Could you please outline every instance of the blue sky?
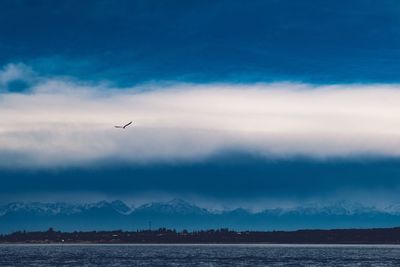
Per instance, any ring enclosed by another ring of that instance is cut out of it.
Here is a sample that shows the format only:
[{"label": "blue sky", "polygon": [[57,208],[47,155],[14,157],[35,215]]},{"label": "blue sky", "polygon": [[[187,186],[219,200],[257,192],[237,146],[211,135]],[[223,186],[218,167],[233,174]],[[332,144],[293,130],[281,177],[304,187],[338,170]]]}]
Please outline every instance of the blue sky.
[{"label": "blue sky", "polygon": [[67,1],[60,3],[49,1],[2,1],[0,15],[0,61],[3,65],[12,62],[25,62],[44,74],[70,75],[87,79],[108,79],[116,82],[130,84],[152,80],[185,80],[200,82],[220,81],[251,82],[259,81],[290,80],[320,83],[379,82],[398,82],[399,38],[399,3],[395,1],[364,1],[360,0],[342,1],[243,1],[122,1]]},{"label": "blue sky", "polygon": [[[72,196],[83,201],[98,199],[154,200],[177,197],[210,203],[234,203],[238,206],[322,200],[398,201],[399,183],[400,130],[398,124],[400,37],[400,3],[395,1],[145,1],[0,1],[0,120],[0,155],[1,203],[20,199],[54,201]],[[123,132],[115,132],[112,125],[135,120],[135,126]]]}]

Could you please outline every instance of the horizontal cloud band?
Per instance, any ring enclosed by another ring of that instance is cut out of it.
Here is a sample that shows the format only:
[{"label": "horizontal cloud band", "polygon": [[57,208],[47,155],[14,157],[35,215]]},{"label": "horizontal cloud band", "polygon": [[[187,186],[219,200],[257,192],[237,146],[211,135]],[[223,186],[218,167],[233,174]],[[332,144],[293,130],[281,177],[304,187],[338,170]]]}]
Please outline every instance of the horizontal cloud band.
[{"label": "horizontal cloud band", "polygon": [[[115,88],[106,84],[90,84],[62,79],[40,79],[24,94],[7,92],[0,95],[0,161],[2,166],[57,166],[83,164],[104,160],[136,162],[173,161],[200,159],[223,151],[236,150],[259,154],[274,158],[298,156],[318,158],[366,155],[400,156],[400,87],[396,85],[350,85],[316,86],[292,83],[266,84],[152,84],[129,88]],[[123,131],[113,127],[132,120],[134,124]]]}]

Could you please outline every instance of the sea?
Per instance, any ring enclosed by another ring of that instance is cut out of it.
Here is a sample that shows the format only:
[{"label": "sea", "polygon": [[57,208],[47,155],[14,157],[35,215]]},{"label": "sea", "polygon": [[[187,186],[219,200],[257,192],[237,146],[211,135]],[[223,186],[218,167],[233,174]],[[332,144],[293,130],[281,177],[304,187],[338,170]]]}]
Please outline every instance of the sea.
[{"label": "sea", "polygon": [[117,245],[88,245],[84,244],[74,245],[67,244],[57,245],[53,244],[27,245],[0,245],[0,266],[138,266],[321,266],[325,267],[342,266],[400,266],[400,246],[393,245],[292,245],[254,244],[248,245],[244,244],[224,245],[207,244],[201,245],[196,244],[190,245]]}]

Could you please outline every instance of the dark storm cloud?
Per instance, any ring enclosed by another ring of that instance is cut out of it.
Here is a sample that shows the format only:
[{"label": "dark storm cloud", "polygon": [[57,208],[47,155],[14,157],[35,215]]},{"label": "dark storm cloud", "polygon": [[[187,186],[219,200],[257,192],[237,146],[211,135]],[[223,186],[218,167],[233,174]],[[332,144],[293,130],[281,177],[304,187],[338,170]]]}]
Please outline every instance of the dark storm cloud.
[{"label": "dark storm cloud", "polygon": [[121,163],[117,165],[106,163],[96,166],[81,168],[35,170],[7,170],[1,170],[2,184],[0,193],[8,195],[32,194],[88,192],[117,197],[135,196],[147,192],[160,192],[172,195],[194,195],[224,200],[228,199],[249,200],[260,198],[281,199],[298,199],[317,198],[350,190],[376,192],[385,190],[392,193],[396,193],[400,185],[400,171],[398,167],[400,160],[394,159],[357,159],[318,161],[308,160],[299,158],[288,160],[271,160],[236,153],[235,155],[214,157],[207,160],[180,164],[168,164],[134,165]]}]

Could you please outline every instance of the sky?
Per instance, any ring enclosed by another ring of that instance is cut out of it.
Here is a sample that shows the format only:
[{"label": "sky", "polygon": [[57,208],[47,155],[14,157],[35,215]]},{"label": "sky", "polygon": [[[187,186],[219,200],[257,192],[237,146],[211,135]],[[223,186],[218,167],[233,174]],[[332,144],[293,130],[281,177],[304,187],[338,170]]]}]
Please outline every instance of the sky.
[{"label": "sky", "polygon": [[[239,207],[260,208],[317,202],[354,201],[373,204],[400,202],[400,75],[400,2],[392,0],[308,1],[271,0],[263,1],[98,1],[1,0],[0,9],[0,202],[23,201],[89,201],[121,199],[133,203],[181,198],[210,207]],[[113,127],[130,121],[135,122],[124,131]]]}]

